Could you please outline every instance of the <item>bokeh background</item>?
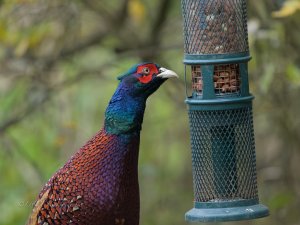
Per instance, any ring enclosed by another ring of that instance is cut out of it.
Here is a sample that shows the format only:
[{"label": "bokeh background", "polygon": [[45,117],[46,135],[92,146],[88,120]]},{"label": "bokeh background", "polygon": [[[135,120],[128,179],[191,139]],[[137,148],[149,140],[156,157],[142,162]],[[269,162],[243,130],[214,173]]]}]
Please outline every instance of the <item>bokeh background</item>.
[{"label": "bokeh background", "polygon": [[[41,187],[60,166],[102,126],[104,110],[117,84],[116,77],[134,64],[146,60],[154,61],[177,72],[180,76],[180,80],[170,80],[149,99],[142,132],[139,167],[141,198],[141,224],[146,225],[160,224],[169,225],[187,224],[184,220],[184,213],[192,207],[193,202],[189,129],[185,100],[183,54],[182,21],[180,6],[180,1],[168,0],[1,0],[0,4],[0,224],[7,225],[25,224],[35,199]],[[248,1],[249,37],[252,59],[249,66],[250,72],[250,88],[256,98],[254,102],[254,115],[260,201],[270,207],[271,217],[252,221],[236,222],[231,224],[300,225],[300,53],[300,1],[290,0]]]}]

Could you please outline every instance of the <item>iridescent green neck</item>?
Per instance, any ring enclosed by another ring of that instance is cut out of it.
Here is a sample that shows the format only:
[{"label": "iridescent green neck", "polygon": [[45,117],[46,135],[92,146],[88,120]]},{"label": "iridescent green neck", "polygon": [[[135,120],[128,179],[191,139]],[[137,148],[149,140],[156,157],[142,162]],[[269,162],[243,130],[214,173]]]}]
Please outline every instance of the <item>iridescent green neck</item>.
[{"label": "iridescent green neck", "polygon": [[122,134],[139,133],[141,129],[146,102],[145,98],[135,98],[129,95],[126,89],[121,85],[120,85],[110,101],[105,113],[105,122],[104,127],[107,132],[113,134]]}]

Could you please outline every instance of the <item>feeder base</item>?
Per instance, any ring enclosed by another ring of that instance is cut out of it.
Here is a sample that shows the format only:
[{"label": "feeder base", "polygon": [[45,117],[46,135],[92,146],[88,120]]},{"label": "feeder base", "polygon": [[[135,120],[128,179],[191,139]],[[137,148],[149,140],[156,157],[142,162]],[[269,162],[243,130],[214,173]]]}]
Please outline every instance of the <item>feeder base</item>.
[{"label": "feeder base", "polygon": [[258,205],[244,206],[239,207],[221,208],[194,208],[189,211],[185,214],[185,217],[186,221],[193,222],[204,222],[227,221],[232,221],[247,220],[259,218],[268,216],[269,215],[269,211],[267,207],[261,204],[256,204]]}]

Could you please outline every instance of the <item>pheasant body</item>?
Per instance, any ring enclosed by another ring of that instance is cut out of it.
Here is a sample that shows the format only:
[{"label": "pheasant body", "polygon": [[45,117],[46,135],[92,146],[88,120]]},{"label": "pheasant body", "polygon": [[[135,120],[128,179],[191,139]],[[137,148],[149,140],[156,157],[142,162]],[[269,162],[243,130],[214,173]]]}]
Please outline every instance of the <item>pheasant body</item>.
[{"label": "pheasant body", "polygon": [[[138,176],[138,158],[140,137],[140,133],[147,97],[153,93],[166,79],[163,76],[159,77],[159,74],[166,74],[165,70],[159,73],[159,67],[155,64],[146,63],[138,65],[121,77],[121,81],[106,110],[105,117],[104,127],[71,157],[67,163],[52,176],[40,193],[36,202],[32,213],[26,225],[50,225],[54,224],[93,225],[139,225],[139,209],[140,211]],[[146,75],[152,77],[146,84],[141,81],[138,77],[145,77],[145,74],[139,72],[140,66],[144,72],[150,71]],[[150,69],[145,71],[144,67]]]},{"label": "pheasant body", "polygon": [[121,224],[128,220],[128,224],[138,224],[139,216],[139,203],[137,169],[139,137],[134,135],[132,137],[124,136],[111,135],[101,130],[76,153],[47,183],[39,195],[40,200],[46,193],[47,197],[41,205],[41,209],[33,219],[37,218],[37,224],[95,224],[99,221],[103,224]]}]

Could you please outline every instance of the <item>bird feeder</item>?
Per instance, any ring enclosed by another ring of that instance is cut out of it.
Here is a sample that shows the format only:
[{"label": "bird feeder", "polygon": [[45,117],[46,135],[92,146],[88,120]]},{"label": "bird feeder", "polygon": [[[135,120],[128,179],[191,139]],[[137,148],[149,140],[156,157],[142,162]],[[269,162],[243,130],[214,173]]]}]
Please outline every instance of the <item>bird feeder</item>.
[{"label": "bird feeder", "polygon": [[194,188],[194,208],[186,213],[186,220],[202,222],[219,221],[231,221],[260,218],[269,215],[268,208],[259,203],[257,185],[255,148],[252,109],[253,96],[249,93],[248,72],[247,64],[250,58],[248,43],[246,5],[246,0],[182,0],[182,9],[184,24],[184,36],[185,52],[184,57],[186,84],[188,77],[191,81],[191,94],[187,94],[186,102],[188,106],[191,140],[193,178]]}]

